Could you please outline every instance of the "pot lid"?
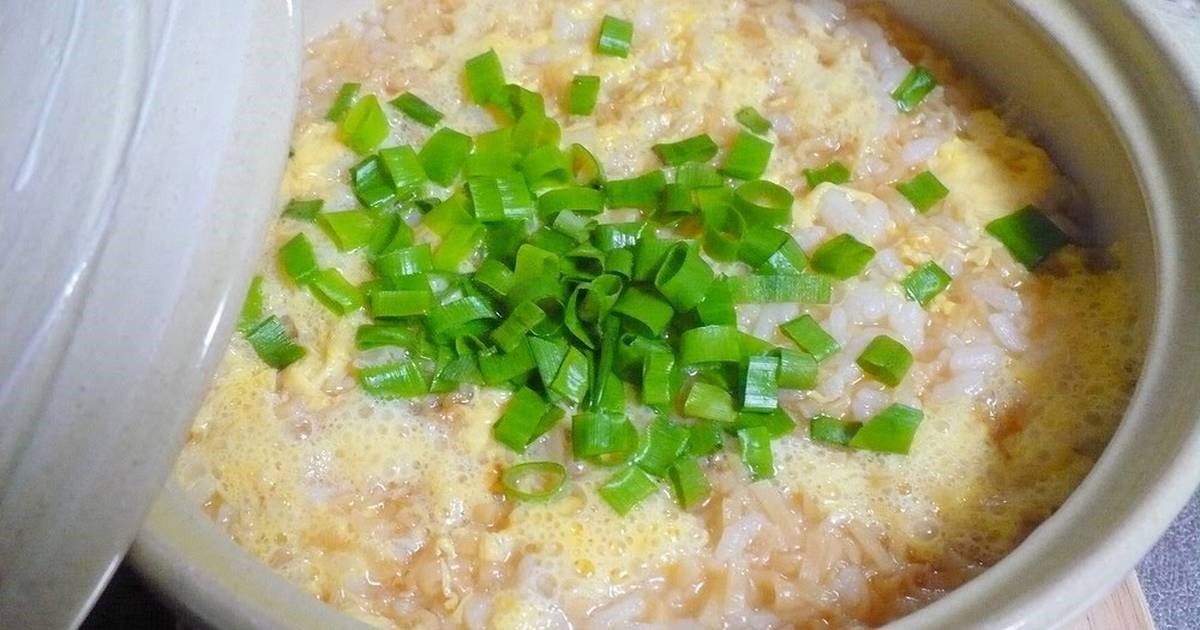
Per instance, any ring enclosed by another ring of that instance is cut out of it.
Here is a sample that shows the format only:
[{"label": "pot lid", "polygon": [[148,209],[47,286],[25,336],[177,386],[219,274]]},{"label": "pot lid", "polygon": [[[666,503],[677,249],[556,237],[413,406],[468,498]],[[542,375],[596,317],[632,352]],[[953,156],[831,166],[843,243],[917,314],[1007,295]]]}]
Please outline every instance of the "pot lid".
[{"label": "pot lid", "polygon": [[141,3],[76,2],[0,2],[0,115],[5,127],[0,146],[0,436],[0,627],[70,627],[78,624],[127,549],[171,467],[231,329],[274,208],[273,200],[284,165],[298,83],[301,39],[291,1],[201,3],[166,0]]}]

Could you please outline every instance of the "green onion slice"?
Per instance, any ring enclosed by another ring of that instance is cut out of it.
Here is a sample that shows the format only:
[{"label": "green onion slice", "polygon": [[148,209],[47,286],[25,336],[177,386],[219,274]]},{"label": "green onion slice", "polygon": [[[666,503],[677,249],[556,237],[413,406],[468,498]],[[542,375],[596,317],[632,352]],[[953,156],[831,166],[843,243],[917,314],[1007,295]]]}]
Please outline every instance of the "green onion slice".
[{"label": "green onion slice", "polygon": [[443,186],[449,186],[458,175],[472,148],[473,142],[471,137],[446,127],[437,130],[426,142],[418,153],[418,157],[429,179]]},{"label": "green onion slice", "polygon": [[882,383],[891,387],[895,387],[901,382],[911,366],[913,361],[912,355],[906,347],[898,341],[885,335],[879,335],[873,339],[858,357],[857,362],[864,372]]},{"label": "green onion slice", "polygon": [[591,115],[595,109],[600,88],[600,77],[593,75],[576,75],[572,80],[569,86],[567,113],[574,115]]},{"label": "green onion slice", "polygon": [[700,303],[704,298],[715,279],[715,275],[709,266],[700,256],[695,245],[681,241],[672,245],[665,255],[663,261],[654,278],[655,286],[677,311],[682,312],[690,310]]},{"label": "green onion slice", "polygon": [[406,91],[388,103],[414,121],[426,127],[434,127],[444,118],[443,114],[418,96]]},{"label": "green onion slice", "polygon": [[331,268],[319,271],[313,278],[309,286],[314,296],[328,309],[339,316],[343,316],[357,310],[363,306],[364,301],[362,293],[356,286],[352,284],[336,269]]},{"label": "green onion slice", "polygon": [[426,393],[427,387],[421,372],[411,359],[358,369],[358,382],[364,391],[377,398],[385,399],[408,398]]},{"label": "green onion slice", "polygon": [[322,230],[341,252],[353,251],[370,244],[375,233],[376,222],[373,216],[362,209],[321,214],[316,221]]},{"label": "green onion slice", "polygon": [[586,412],[577,414],[572,418],[572,435],[573,453],[575,457],[586,459],[608,458],[607,462],[619,458],[627,458],[632,455],[637,445],[637,433],[631,422],[624,417],[605,413]]},{"label": "green onion slice", "polygon": [[814,390],[817,384],[818,372],[817,360],[814,356],[806,352],[783,348],[778,348],[776,352],[779,358],[779,366],[778,387],[782,389],[801,390]]},{"label": "green onion slice", "polygon": [[237,326],[238,331],[245,334],[254,329],[263,318],[264,308],[264,295],[262,289],[263,276],[255,276],[250,283],[241,309]]},{"label": "green onion slice", "polygon": [[636,466],[628,466],[616,473],[598,488],[598,492],[605,502],[620,515],[624,515],[631,511],[635,506],[658,491],[658,486],[652,478],[645,472]]},{"label": "green onion slice", "polygon": [[820,273],[828,275],[840,280],[845,280],[861,274],[875,255],[875,249],[859,241],[849,234],[841,234],[820,245],[811,257],[810,262],[813,269]]},{"label": "green onion slice", "polygon": [[747,131],[740,131],[726,155],[722,170],[726,175],[745,180],[753,180],[758,179],[765,173],[774,144]]},{"label": "green onion slice", "polygon": [[702,134],[675,142],[655,144],[652,148],[665,166],[677,166],[687,163],[695,162],[702,163],[711,160],[718,153],[718,146],[708,134]]},{"label": "green onion slice", "polygon": [[788,303],[795,302],[813,304],[828,304],[832,297],[832,285],[828,278],[809,273],[800,273],[792,275],[760,275],[727,277],[722,282],[729,287],[735,303],[742,304]]},{"label": "green onion slice", "polygon": [[624,58],[628,56],[633,36],[633,23],[610,15],[606,15],[602,21],[596,44],[596,52],[602,55]]},{"label": "green onion slice", "polygon": [[849,441],[848,445],[853,448],[882,452],[901,454],[907,454],[911,447],[912,442],[923,416],[920,410],[897,403],[890,406],[866,422]]},{"label": "green onion slice", "polygon": [[938,265],[932,260],[911,271],[902,281],[907,297],[925,306],[948,287],[952,278]]},{"label": "green onion slice", "polygon": [[360,83],[344,83],[339,89],[325,117],[325,119],[331,122],[340,122],[346,115],[352,105],[361,87]]},{"label": "green onion slice", "polygon": [[819,363],[840,350],[840,346],[836,340],[820,326],[812,316],[807,314],[781,325],[779,329],[801,349],[813,357]]},{"label": "green onion slice", "polygon": [[742,409],[746,411],[759,412],[768,412],[777,408],[780,370],[780,360],[777,356],[763,355],[750,357],[747,363],[742,402]]},{"label": "green onion slice", "polygon": [[860,428],[862,423],[840,420],[824,414],[820,414],[810,419],[810,438],[815,441],[841,445],[848,445]]},{"label": "green onion slice", "polygon": [[920,66],[914,66],[891,94],[900,112],[911,113],[937,85],[936,79],[930,71]]},{"label": "green onion slice", "polygon": [[360,155],[367,155],[386,138],[390,130],[390,126],[387,117],[379,103],[377,97],[373,94],[362,97],[354,104],[340,121],[340,128],[344,143]]},{"label": "green onion slice", "polygon": [[315,277],[319,269],[314,250],[310,241],[303,233],[298,233],[288,241],[280,248],[278,256],[282,267],[287,276],[297,285],[305,285]]},{"label": "green onion slice", "polygon": [[711,494],[712,488],[699,464],[694,459],[680,459],[669,469],[668,474],[675,497],[678,502],[685,510],[700,504]]},{"label": "green onion slice", "polygon": [[506,496],[514,500],[530,502],[543,502],[555,498],[564,486],[567,476],[566,470],[562,464],[546,461],[520,463],[505,469],[501,476],[500,482]]},{"label": "green onion slice", "polygon": [[804,169],[803,174],[809,187],[814,188],[823,183],[828,183],[836,185],[847,183],[851,178],[850,170],[842,163],[838,161],[833,161],[823,167],[816,169]]},{"label": "green onion slice", "polygon": [[1029,269],[1035,268],[1056,251],[1068,244],[1069,240],[1063,231],[1034,206],[1026,206],[1015,213],[994,220],[987,224],[986,231],[1000,241],[1017,261]]},{"label": "green onion slice", "polygon": [[646,472],[656,477],[665,477],[669,468],[686,450],[690,435],[688,429],[659,415],[646,428],[644,439],[633,461]]},{"label": "green onion slice", "polygon": [[684,402],[683,409],[685,416],[695,418],[720,422],[733,422],[737,416],[731,394],[723,388],[700,381],[696,381],[692,386]]},{"label": "green onion slice", "polygon": [[598,160],[581,144],[576,143],[571,145],[569,153],[575,185],[595,188],[605,182],[604,172]]},{"label": "green onion slice", "polygon": [[763,180],[756,180],[743,183],[736,190],[734,196],[734,207],[742,213],[748,223],[756,225],[761,224],[776,226],[788,225],[792,218],[791,213],[794,197],[791,192],[775,183]]},{"label": "green onion slice", "polygon": [[396,200],[396,193],[384,170],[382,162],[377,156],[370,156],[361,161],[350,169],[351,187],[356,197],[363,206],[370,208],[381,208],[387,206]]},{"label": "green onion slice", "polygon": [[770,122],[765,118],[753,107],[747,106],[739,109],[734,116],[737,122],[750,131],[759,135],[765,135],[771,130],[772,126]]},{"label": "green onion slice", "polygon": [[708,363],[731,362],[737,363],[742,360],[741,345],[741,333],[735,325],[711,325],[692,328],[684,331],[680,337],[680,364],[687,366]]},{"label": "green onion slice", "polygon": [[523,386],[514,393],[503,413],[493,426],[493,435],[498,442],[519,453],[523,453],[526,449],[539,435],[537,431],[543,418],[550,409],[550,404],[534,391]]},{"label": "green onion slice", "polygon": [[393,188],[401,195],[407,198],[419,196],[424,192],[424,188],[429,180],[420,162],[416,152],[409,146],[400,146],[381,149],[378,153],[383,169],[392,183]]},{"label": "green onion slice", "polygon": [[646,210],[651,210],[657,208],[661,194],[667,184],[664,172],[660,170],[655,170],[634,178],[608,181],[605,186],[607,207],[612,208],[634,208]]},{"label": "green onion slice", "polygon": [[281,370],[302,358],[307,353],[304,348],[296,344],[291,335],[277,316],[271,315],[262,321],[245,335],[246,339],[262,361],[274,369]]},{"label": "green onion slice", "polygon": [[321,199],[302,200],[298,199],[292,199],[287,204],[282,214],[285,217],[303,221],[313,221],[321,211],[325,202]]},{"label": "green onion slice", "polygon": [[736,432],[742,460],[754,480],[773,478],[775,474],[774,462],[770,444],[771,437],[767,428],[759,426],[742,429]]},{"label": "green onion slice", "polygon": [[939,179],[931,172],[927,170],[920,173],[910,180],[896,185],[895,187],[913,206],[920,213],[925,213],[948,195],[949,191]]},{"label": "green onion slice", "polygon": [[699,421],[689,426],[689,436],[687,452],[690,456],[697,457],[713,454],[721,450],[724,445],[723,433],[719,424],[713,421]]},{"label": "green onion slice", "polygon": [[502,93],[506,83],[501,62],[497,54],[492,48],[484,53],[468,59],[465,65],[465,75],[468,95],[474,103],[481,105],[493,103]]}]

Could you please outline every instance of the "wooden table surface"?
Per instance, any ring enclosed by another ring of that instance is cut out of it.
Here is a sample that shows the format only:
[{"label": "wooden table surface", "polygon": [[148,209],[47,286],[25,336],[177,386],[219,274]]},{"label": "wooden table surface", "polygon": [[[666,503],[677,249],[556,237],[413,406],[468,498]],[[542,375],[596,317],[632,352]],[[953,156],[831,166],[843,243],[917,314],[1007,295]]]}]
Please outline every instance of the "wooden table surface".
[{"label": "wooden table surface", "polygon": [[1092,609],[1085,618],[1070,626],[1069,630],[1154,630],[1155,626],[1144,595],[1136,575],[1130,575],[1116,590]]}]

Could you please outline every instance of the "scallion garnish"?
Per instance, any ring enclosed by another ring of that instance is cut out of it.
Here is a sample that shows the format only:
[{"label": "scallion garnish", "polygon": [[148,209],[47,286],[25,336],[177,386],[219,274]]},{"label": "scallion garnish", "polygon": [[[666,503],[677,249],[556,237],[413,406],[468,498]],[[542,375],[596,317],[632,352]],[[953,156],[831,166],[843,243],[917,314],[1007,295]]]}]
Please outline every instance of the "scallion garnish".
[{"label": "scallion garnish", "polygon": [[747,363],[745,381],[741,408],[746,411],[768,412],[777,408],[780,370],[780,359],[774,356],[766,355],[750,356]]},{"label": "scallion garnish", "polygon": [[281,370],[302,358],[307,353],[304,348],[296,344],[278,316],[272,315],[262,321],[245,335],[246,339],[263,362],[275,369]]},{"label": "scallion garnish", "polygon": [[317,222],[323,231],[341,252],[349,252],[366,246],[371,243],[376,225],[375,219],[367,212],[359,210],[351,210],[332,213],[325,213],[318,216]]},{"label": "scallion garnish", "polygon": [[325,202],[321,199],[312,199],[308,200],[292,199],[287,204],[282,214],[282,216],[298,220],[307,221],[314,221],[323,208]]},{"label": "scallion garnish", "polygon": [[760,178],[764,173],[768,165],[773,147],[772,143],[746,131],[741,131],[736,137],[733,144],[726,155],[722,170],[726,175],[745,180],[754,180]]},{"label": "scallion garnish", "polygon": [[771,437],[768,428],[761,426],[741,429],[737,431],[737,437],[742,460],[754,480],[773,478],[775,474],[774,462],[770,444]]},{"label": "scallion garnish", "polygon": [[843,421],[824,414],[820,414],[810,419],[810,437],[815,441],[841,445],[848,445],[861,426],[862,423]]},{"label": "scallion garnish", "polygon": [[919,213],[925,213],[948,195],[949,191],[941,181],[930,171],[923,171],[910,180],[896,185],[896,189],[908,200]]},{"label": "scallion garnish", "polygon": [[898,341],[885,335],[879,335],[870,342],[857,359],[857,363],[864,372],[882,383],[891,387],[898,386],[908,371],[913,361],[912,355],[906,347]]},{"label": "scallion garnish", "polygon": [[435,132],[426,142],[418,153],[418,157],[429,179],[443,186],[450,186],[459,173],[471,150],[473,143],[470,137],[454,130],[444,127]]},{"label": "scallion garnish", "polygon": [[356,97],[361,87],[360,83],[344,83],[339,89],[325,117],[329,122],[340,122],[345,116],[353,104]]},{"label": "scallion garnish", "polygon": [[909,273],[901,282],[907,296],[923,306],[928,305],[935,297],[943,292],[950,284],[951,278],[942,268],[933,261],[929,261]]},{"label": "scallion garnish", "polygon": [[1068,244],[1069,240],[1063,231],[1034,206],[1027,206],[1014,213],[994,220],[987,224],[986,231],[1000,241],[1017,261],[1029,269],[1035,268],[1053,253]]},{"label": "scallion garnish", "polygon": [[403,113],[407,117],[420,124],[427,127],[435,127],[443,118],[443,114],[418,96],[406,91],[388,103]]},{"label": "scallion garnish", "polygon": [[591,115],[595,108],[598,98],[600,87],[600,77],[595,75],[576,75],[572,80],[568,88],[567,113],[574,115]]},{"label": "scallion garnish", "polygon": [[845,165],[838,161],[833,161],[823,167],[816,169],[804,169],[803,174],[809,187],[814,188],[823,183],[830,183],[836,185],[844,184],[851,179],[851,174],[849,169]]},{"label": "scallion garnish", "polygon": [[891,95],[899,110],[906,113],[912,112],[937,85],[936,79],[929,70],[920,66],[914,66],[898,86],[894,90]]},{"label": "scallion garnish", "polygon": [[599,54],[624,58],[628,56],[633,37],[633,23],[610,15],[606,15],[602,20],[596,44],[596,50]]},{"label": "scallion garnish", "polygon": [[494,50],[490,50],[467,60],[465,67],[466,84],[468,95],[475,104],[485,105],[497,102],[497,98],[503,90],[506,83],[500,59]]},{"label": "scallion garnish", "polygon": [[753,107],[747,106],[739,109],[734,116],[737,122],[750,131],[759,135],[764,135],[768,133],[772,127],[770,121],[765,118]]},{"label": "scallion garnish", "polygon": [[652,148],[665,166],[677,166],[687,163],[702,163],[711,160],[718,153],[718,147],[708,134],[701,134],[675,142],[655,144]]},{"label": "scallion garnish", "polygon": [[287,276],[297,285],[306,285],[314,278],[319,269],[314,250],[310,240],[302,233],[298,233],[280,248],[278,256],[282,267]]},{"label": "scallion garnish", "polygon": [[853,448],[899,454],[908,454],[917,429],[923,417],[923,413],[917,409],[897,403],[890,406],[869,420],[858,429],[847,444]]},{"label": "scallion garnish", "polygon": [[619,514],[625,515],[637,505],[657,491],[659,486],[647,473],[637,466],[627,466],[612,476],[598,488],[598,493],[610,507]]},{"label": "scallion garnish", "polygon": [[386,138],[390,130],[390,126],[387,117],[374,94],[359,98],[340,121],[340,128],[344,142],[359,155],[367,155]]},{"label": "scallion garnish", "polygon": [[674,495],[681,506],[685,509],[689,509],[703,502],[711,493],[711,486],[699,464],[693,459],[684,458],[679,460],[669,469],[668,474]]},{"label": "scallion garnish", "polygon": [[688,417],[721,422],[733,422],[737,416],[731,394],[723,388],[700,381],[696,381],[692,386],[684,402],[683,409],[684,415]]},{"label": "scallion garnish", "polygon": [[816,361],[822,361],[840,350],[840,346],[837,341],[822,328],[811,315],[807,314],[780,326],[780,330],[795,343],[800,349],[813,356]]},{"label": "scallion garnish", "polygon": [[364,302],[362,293],[356,286],[352,284],[336,269],[329,268],[319,271],[313,278],[309,286],[312,293],[324,306],[337,315],[342,316],[357,310],[362,307]]},{"label": "scallion garnish", "polygon": [[358,381],[363,390],[375,397],[384,399],[407,398],[420,395],[426,393],[427,387],[421,372],[412,360],[404,360],[374,366],[361,368],[358,372]]},{"label": "scallion garnish", "polygon": [[560,463],[545,461],[525,462],[508,467],[501,475],[500,482],[505,494],[511,499],[529,502],[542,502],[554,498],[564,486],[567,476],[566,470]]},{"label": "scallion garnish", "polygon": [[874,258],[875,249],[859,241],[849,234],[841,234],[820,245],[811,257],[810,262],[813,269],[820,273],[828,275],[840,280],[845,280],[858,275],[863,272],[869,262]]},{"label": "scallion garnish", "polygon": [[250,282],[245,299],[239,314],[237,329],[243,334],[247,334],[257,326],[263,318],[264,306],[264,296],[262,288],[263,276],[255,276]]}]

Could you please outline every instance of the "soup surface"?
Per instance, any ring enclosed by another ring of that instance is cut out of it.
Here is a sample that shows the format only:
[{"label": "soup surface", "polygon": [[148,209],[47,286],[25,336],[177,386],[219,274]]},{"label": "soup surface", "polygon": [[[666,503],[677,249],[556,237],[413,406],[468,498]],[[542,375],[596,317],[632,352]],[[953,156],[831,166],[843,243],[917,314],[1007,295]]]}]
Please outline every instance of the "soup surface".
[{"label": "soup surface", "polygon": [[[788,231],[806,253],[844,233],[877,251],[863,272],[835,284],[829,304],[771,303],[738,305],[737,327],[776,346],[794,347],[778,327],[807,312],[842,348],[819,364],[819,381],[812,390],[780,390],[778,403],[798,427],[770,442],[774,477],[754,481],[734,447],[698,459],[713,491],[702,501],[684,510],[666,483],[623,516],[597,494],[614,470],[573,459],[570,422],[561,422],[519,454],[492,438],[512,394],[507,388],[464,385],[448,393],[387,400],[364,393],[356,375],[393,349],[356,350],[356,330],[372,320],[364,309],[337,316],[280,270],[278,250],[299,232],[308,236],[323,267],[335,267],[353,285],[373,278],[363,252],[341,252],[316,222],[285,216],[276,221],[260,269],[264,312],[277,315],[308,353],[281,371],[267,366],[241,334],[233,340],[176,469],[176,476],[209,516],[245,549],[301,588],[352,616],[380,626],[503,628],[628,627],[674,623],[692,627],[852,627],[882,624],[929,603],[1003,557],[1061,504],[1092,467],[1118,423],[1140,366],[1136,297],[1120,266],[1120,249],[1091,247],[1084,204],[1044,151],[1009,126],[942,57],[880,11],[823,1],[735,0],[582,1],[397,0],[309,45],[300,107],[280,199],[322,199],[325,212],[360,207],[348,179],[360,157],[326,114],[344,82],[384,100],[412,91],[445,115],[440,124],[474,136],[496,127],[493,114],[471,102],[463,88],[464,62],[493,48],[508,80],[544,95],[547,113],[561,124],[563,147],[578,142],[592,151],[611,180],[662,168],[650,146],[707,133],[725,153],[740,129],[734,113],[751,105],[769,121],[773,151],[764,176],[796,195]],[[812,438],[808,421],[819,414],[865,423],[896,402],[924,413],[907,455],[853,449]],[[1044,209],[1074,241],[1030,272],[984,227],[1030,203]],[[500,474],[518,461],[564,461],[568,477],[561,495],[543,503],[512,500],[500,489]],[[863,373],[858,356],[880,334],[898,340],[913,354],[913,365],[895,388]],[[922,307],[900,283],[914,269],[933,260],[950,277],[949,287]],[[597,31],[605,14],[628,19],[635,29],[627,58],[596,54]],[[901,112],[892,93],[916,65],[930,69],[940,83],[913,112]],[[949,193],[924,213],[895,187],[926,170],[934,174]],[[568,86],[577,74],[600,76],[599,102],[591,116],[566,114]],[[391,127],[383,146],[422,146],[433,131],[385,104]],[[849,168],[849,181],[810,186],[804,172],[838,161]],[[630,385],[626,415],[641,432],[655,416]],[[418,243],[441,244],[415,205],[408,216]],[[641,211],[616,207],[597,216],[601,223],[640,221]],[[732,276],[748,273],[742,263],[714,262],[714,269]],[[431,185],[426,195],[444,200],[449,190]]]}]

